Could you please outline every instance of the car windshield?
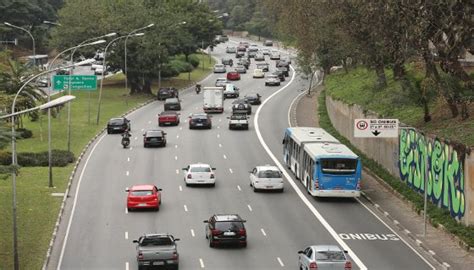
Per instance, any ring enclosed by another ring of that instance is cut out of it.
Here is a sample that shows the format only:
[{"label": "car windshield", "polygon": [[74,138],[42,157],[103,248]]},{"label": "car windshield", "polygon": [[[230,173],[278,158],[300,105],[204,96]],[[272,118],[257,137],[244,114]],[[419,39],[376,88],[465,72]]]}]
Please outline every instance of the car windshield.
[{"label": "car windshield", "polygon": [[124,123],[124,119],[111,119],[109,122],[109,124],[113,124],[117,125],[118,124],[122,124]]},{"label": "car windshield", "polygon": [[211,171],[210,167],[191,167],[190,172],[211,172]]},{"label": "car windshield", "polygon": [[344,253],[340,251],[319,251],[315,253],[316,259],[316,260],[321,261],[344,261],[345,259]]},{"label": "car windshield", "polygon": [[242,229],[243,229],[243,223],[239,222],[232,222],[228,221],[230,222],[216,222],[216,224],[215,226],[217,230],[224,231],[229,231],[227,230],[236,231]]},{"label": "car windshield", "polygon": [[144,238],[142,242],[141,243],[142,246],[155,246],[168,245],[172,245],[173,243],[173,241],[168,237],[154,237],[152,238]]},{"label": "car windshield", "polygon": [[258,173],[258,177],[261,178],[281,178],[281,173],[279,171],[271,170],[266,170],[264,171],[259,171]]},{"label": "car windshield", "polygon": [[152,190],[133,190],[132,192],[131,190],[131,195],[134,196],[148,196],[153,194]]}]

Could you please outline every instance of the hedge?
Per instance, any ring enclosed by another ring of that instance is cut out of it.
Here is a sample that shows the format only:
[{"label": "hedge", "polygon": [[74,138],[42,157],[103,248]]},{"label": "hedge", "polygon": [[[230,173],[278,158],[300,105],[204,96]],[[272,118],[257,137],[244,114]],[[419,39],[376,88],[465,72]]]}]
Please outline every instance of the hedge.
[{"label": "hedge", "polygon": [[[30,167],[44,167],[49,166],[48,151],[36,153],[26,152],[17,153],[17,161],[19,166]],[[73,153],[69,151],[52,149],[52,166],[59,167],[63,167],[75,161],[75,158]],[[0,165],[11,165],[12,161],[11,156],[11,152],[4,151],[0,151]]]}]

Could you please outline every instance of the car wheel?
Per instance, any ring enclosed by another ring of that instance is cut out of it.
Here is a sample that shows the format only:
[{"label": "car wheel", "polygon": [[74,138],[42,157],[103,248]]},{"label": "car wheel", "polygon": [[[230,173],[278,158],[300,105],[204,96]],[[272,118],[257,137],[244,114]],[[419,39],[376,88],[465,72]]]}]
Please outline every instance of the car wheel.
[{"label": "car wheel", "polygon": [[258,190],[254,185],[253,188],[253,192],[258,192]]}]

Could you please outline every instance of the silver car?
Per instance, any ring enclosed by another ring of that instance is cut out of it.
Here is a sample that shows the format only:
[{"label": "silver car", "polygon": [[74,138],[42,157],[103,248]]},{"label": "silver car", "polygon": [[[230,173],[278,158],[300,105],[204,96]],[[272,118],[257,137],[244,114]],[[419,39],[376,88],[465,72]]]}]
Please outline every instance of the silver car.
[{"label": "silver car", "polygon": [[215,64],[214,67],[214,73],[224,73],[226,72],[226,68],[225,65],[221,64]]},{"label": "silver car", "polygon": [[315,246],[310,246],[305,249],[298,252],[298,269],[311,270],[309,269],[328,270],[348,270],[352,269],[352,263],[346,256],[347,251],[341,250],[338,246],[332,245],[313,245]]},{"label": "silver car", "polygon": [[282,83],[281,82],[278,76],[273,74],[269,74],[271,75],[267,75],[265,82],[265,86],[278,86]]}]

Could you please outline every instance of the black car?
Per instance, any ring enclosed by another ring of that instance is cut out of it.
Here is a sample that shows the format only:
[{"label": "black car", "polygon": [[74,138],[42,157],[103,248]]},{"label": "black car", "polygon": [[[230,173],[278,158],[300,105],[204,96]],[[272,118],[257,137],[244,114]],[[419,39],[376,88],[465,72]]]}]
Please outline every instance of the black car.
[{"label": "black car", "polygon": [[241,58],[238,63],[238,65],[242,65],[247,69],[248,69],[250,64],[250,60],[249,60],[246,58]]},{"label": "black car", "polygon": [[124,117],[120,117],[122,118],[113,118],[108,121],[107,126],[107,134],[116,133],[122,133],[126,131],[124,130],[129,130],[131,129],[130,120]]},{"label": "black car", "polygon": [[261,103],[261,96],[257,93],[250,93],[252,94],[245,95],[244,99],[250,104],[253,105],[260,105]]},{"label": "black car", "polygon": [[277,70],[271,73],[275,75],[280,79],[281,83],[283,81],[285,81],[285,76],[284,72],[280,70]]},{"label": "black car", "polygon": [[145,148],[149,146],[162,146],[162,147],[166,146],[166,134],[164,131],[160,130],[148,130],[143,134],[144,140],[143,138],[144,146]]},{"label": "black car", "polygon": [[237,58],[241,58],[245,55],[245,51],[238,51],[235,53],[235,57]]},{"label": "black car", "polygon": [[165,100],[164,107],[164,111],[175,110],[179,111],[180,109],[181,111],[181,107],[180,100],[177,98],[169,98]]},{"label": "black car", "polygon": [[282,71],[285,77],[288,77],[289,75],[289,69],[286,67],[277,67],[277,70]]},{"label": "black car", "polygon": [[252,111],[252,108],[249,102],[248,102],[244,99],[236,99],[232,104],[232,113],[235,114],[246,114],[251,115]]},{"label": "black car", "polygon": [[239,215],[235,214],[216,214],[212,216],[207,220],[204,220],[205,226],[206,239],[208,239],[210,247],[214,247],[221,244],[236,244],[242,247],[247,247],[247,240],[246,229],[244,225],[246,221],[242,219]]},{"label": "black car", "polygon": [[200,128],[204,128],[211,129],[212,127],[212,123],[211,118],[208,114],[204,113],[194,113],[196,114],[192,114],[189,118],[189,129]]},{"label": "black car", "polygon": [[160,100],[164,100],[168,98],[178,98],[178,91],[176,88],[172,87],[167,87],[169,88],[160,88],[157,93],[157,99]]},{"label": "black car", "polygon": [[288,68],[290,64],[290,62],[289,61],[285,59],[280,59],[282,60],[277,60],[276,63],[276,67],[286,67]]}]

